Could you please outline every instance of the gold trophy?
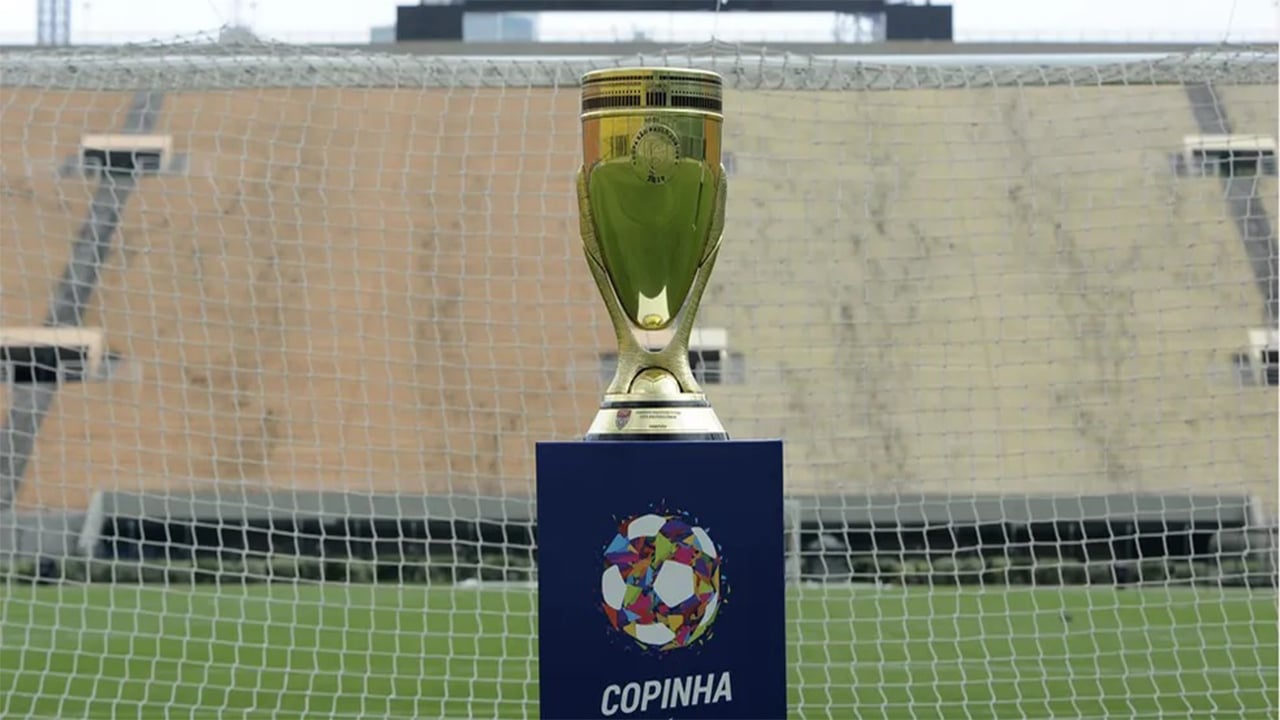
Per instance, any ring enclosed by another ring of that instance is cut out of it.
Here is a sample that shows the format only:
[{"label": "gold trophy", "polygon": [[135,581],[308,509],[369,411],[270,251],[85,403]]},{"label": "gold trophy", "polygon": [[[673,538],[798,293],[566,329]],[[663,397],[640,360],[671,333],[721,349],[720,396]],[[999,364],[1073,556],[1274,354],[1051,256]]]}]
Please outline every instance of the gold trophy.
[{"label": "gold trophy", "polygon": [[585,161],[577,179],[581,234],[589,267],[607,307],[618,343],[617,370],[586,436],[586,440],[728,440],[728,436],[694,376],[689,360],[689,341],[698,307],[719,250],[724,225],[727,184],[721,160],[723,82],[715,72],[670,68],[631,68],[591,71],[582,77],[581,115]]}]

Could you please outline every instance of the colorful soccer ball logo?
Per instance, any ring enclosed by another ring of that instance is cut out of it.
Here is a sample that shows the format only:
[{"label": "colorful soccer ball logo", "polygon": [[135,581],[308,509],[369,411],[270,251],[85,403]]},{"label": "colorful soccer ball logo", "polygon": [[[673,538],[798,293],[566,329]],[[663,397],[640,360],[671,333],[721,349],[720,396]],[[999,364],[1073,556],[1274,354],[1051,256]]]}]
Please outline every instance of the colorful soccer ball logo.
[{"label": "colorful soccer ball logo", "polygon": [[602,607],[611,624],[645,648],[666,651],[687,647],[706,637],[723,597],[720,553],[706,531],[691,524],[687,518],[678,514],[645,514],[620,522],[618,533],[606,548],[601,583]]}]

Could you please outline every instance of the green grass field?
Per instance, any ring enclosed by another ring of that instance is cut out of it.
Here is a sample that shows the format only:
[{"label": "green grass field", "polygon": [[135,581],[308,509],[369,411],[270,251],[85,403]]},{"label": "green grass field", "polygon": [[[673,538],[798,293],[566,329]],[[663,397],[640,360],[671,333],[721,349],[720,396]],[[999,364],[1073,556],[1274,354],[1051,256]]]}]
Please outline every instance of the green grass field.
[{"label": "green grass field", "polygon": [[[0,718],[125,718],[536,717],[537,690],[532,593],[520,591],[345,585],[276,585],[248,587],[161,588],[96,586],[0,588]],[[979,590],[879,589],[869,587],[794,590],[790,608],[792,716],[810,718],[1272,718],[1277,716],[1277,595],[1263,591],[1044,589]]]}]

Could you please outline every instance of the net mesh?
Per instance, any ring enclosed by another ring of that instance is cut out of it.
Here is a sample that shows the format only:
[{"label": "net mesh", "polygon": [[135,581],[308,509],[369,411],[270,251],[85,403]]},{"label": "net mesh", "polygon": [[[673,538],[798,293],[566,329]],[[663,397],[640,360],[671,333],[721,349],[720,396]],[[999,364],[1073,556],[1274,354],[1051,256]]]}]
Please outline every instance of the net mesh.
[{"label": "net mesh", "polygon": [[[707,393],[734,437],[784,437],[793,569],[789,611],[791,708],[798,718],[1275,717],[1278,662],[1272,522],[1276,510],[1275,261],[1277,78],[1275,55],[1231,50],[1151,58],[898,62],[799,57],[710,44],[656,56],[595,59],[432,57],[282,46],[179,44],[0,55],[0,326],[6,332],[0,467],[0,709],[2,717],[535,717],[537,695],[530,496],[534,442],[580,437],[609,378],[610,327],[581,255],[572,180],[581,158],[576,80],[584,70],[608,65],[661,64],[715,68],[727,77],[725,151],[730,189],[726,240],[697,321],[707,341],[694,349]],[[42,354],[31,328],[84,329],[62,336],[65,353]]]}]

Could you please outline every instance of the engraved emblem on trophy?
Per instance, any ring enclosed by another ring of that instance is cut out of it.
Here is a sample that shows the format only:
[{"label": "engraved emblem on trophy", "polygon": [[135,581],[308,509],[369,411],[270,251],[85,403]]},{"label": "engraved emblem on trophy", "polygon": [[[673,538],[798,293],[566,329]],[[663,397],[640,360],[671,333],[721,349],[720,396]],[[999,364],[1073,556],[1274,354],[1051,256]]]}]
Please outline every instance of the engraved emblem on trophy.
[{"label": "engraved emblem on trophy", "polygon": [[689,360],[689,341],[700,301],[718,253],[723,229],[727,185],[721,161],[723,81],[715,72],[672,68],[627,68],[592,71],[582,77],[581,115],[584,155],[578,182],[580,226],[586,261],[606,306],[618,342],[617,369],[585,440],[728,440],[728,436],[694,376]]}]

